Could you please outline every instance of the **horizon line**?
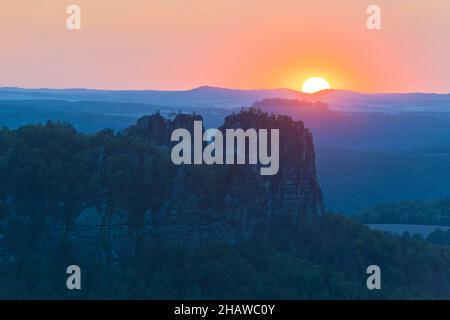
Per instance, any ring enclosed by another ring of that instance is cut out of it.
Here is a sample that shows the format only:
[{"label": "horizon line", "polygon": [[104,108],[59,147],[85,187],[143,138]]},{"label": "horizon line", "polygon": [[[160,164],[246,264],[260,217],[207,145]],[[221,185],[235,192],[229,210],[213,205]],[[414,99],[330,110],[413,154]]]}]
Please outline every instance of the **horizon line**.
[{"label": "horizon line", "polygon": [[0,86],[0,90],[8,89],[31,90],[62,90],[60,91],[69,90],[104,91],[109,92],[148,92],[152,91],[155,92],[187,92],[202,89],[213,89],[239,91],[267,91],[286,90],[295,92],[299,94],[307,95],[311,96],[329,91],[337,91],[368,95],[377,95],[390,94],[394,95],[403,94],[420,94],[449,95],[450,91],[446,92],[437,92],[415,91],[398,91],[376,92],[365,92],[348,89],[336,88],[325,89],[314,93],[306,93],[299,90],[285,87],[271,88],[254,88],[250,89],[246,88],[235,88],[207,85],[202,85],[186,89],[180,89],[176,90],[172,89],[107,89],[83,87],[64,87],[60,88],[54,87],[32,87],[10,86]]}]

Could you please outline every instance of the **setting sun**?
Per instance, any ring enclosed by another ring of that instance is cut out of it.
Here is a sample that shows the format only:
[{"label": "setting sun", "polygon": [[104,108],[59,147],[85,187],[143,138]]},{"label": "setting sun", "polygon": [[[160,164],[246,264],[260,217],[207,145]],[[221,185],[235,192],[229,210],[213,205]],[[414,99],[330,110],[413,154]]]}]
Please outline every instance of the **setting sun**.
[{"label": "setting sun", "polygon": [[306,80],[303,84],[302,88],[302,92],[307,93],[315,93],[322,90],[329,89],[330,89],[330,86],[328,82],[323,78],[318,77],[314,77]]}]

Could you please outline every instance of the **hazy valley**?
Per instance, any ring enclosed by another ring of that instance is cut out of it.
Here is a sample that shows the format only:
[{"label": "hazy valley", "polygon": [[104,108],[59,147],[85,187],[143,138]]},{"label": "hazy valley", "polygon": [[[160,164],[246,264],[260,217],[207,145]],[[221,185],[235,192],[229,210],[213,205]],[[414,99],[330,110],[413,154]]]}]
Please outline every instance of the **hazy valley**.
[{"label": "hazy valley", "polygon": [[[287,89],[246,91],[208,87],[186,91],[105,91],[77,89],[69,90],[57,90],[43,89],[33,90],[0,88],[0,125],[12,128],[31,123],[45,123],[49,120],[68,122],[82,132],[91,133],[107,128],[119,131],[133,124],[140,117],[159,110],[164,117],[175,112],[197,113],[202,115],[206,127],[219,127],[225,116],[251,106],[257,101],[266,101],[258,106],[268,112],[286,114],[297,120],[301,120],[312,130],[316,150],[319,181],[322,187],[327,208],[346,214],[353,213],[380,203],[407,200],[422,200],[440,198],[449,195],[448,186],[450,182],[450,95],[422,94],[389,94],[367,95],[345,91],[331,90],[310,95]],[[276,98],[307,101],[294,106],[285,106],[287,100],[277,102]],[[315,109],[314,104],[319,101],[328,103]]]}]

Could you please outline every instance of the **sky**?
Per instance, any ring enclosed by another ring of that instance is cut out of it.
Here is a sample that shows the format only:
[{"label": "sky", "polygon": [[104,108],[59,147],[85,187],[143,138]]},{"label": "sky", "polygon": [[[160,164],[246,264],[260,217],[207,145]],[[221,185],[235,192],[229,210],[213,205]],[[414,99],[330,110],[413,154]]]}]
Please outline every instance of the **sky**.
[{"label": "sky", "polygon": [[[182,90],[204,85],[245,89],[282,88],[300,89],[304,80],[316,76],[328,79],[332,88],[369,92],[450,92],[450,0],[181,0],[0,0],[0,86],[11,86],[31,88],[77,88]],[[381,8],[381,30],[370,30],[366,27],[367,7],[374,4]],[[81,30],[67,30],[67,6],[77,4],[81,10]]]}]

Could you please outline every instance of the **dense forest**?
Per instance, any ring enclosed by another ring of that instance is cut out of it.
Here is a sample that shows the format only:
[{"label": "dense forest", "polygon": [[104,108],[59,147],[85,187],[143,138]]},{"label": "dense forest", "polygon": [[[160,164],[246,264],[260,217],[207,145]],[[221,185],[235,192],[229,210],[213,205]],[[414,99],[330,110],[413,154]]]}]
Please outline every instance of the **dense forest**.
[{"label": "dense forest", "polygon": [[356,215],[356,217],[365,223],[385,223],[408,224],[438,225],[443,226],[450,226],[450,198],[444,198],[440,199],[427,201],[407,201],[383,204],[378,205],[370,209],[365,210]]},{"label": "dense forest", "polygon": [[[450,249],[406,237],[401,238],[370,230],[359,222],[337,214],[325,213],[296,225],[293,230],[281,225],[269,233],[255,232],[240,242],[213,242],[197,247],[164,241],[145,241],[143,230],[148,211],[154,225],[160,225],[158,211],[176,187],[172,182],[178,171],[170,162],[170,148],[158,140],[158,129],[151,140],[134,127],[117,133],[107,129],[91,135],[79,133],[69,124],[49,122],[45,125],[29,125],[12,130],[4,128],[0,133],[0,298],[108,298],[251,299],[293,299],[450,298]],[[108,232],[102,233],[92,256],[85,255],[89,248],[71,238],[71,230],[80,214],[89,208],[95,208],[96,213],[107,219],[117,212],[126,212],[127,223],[122,227],[129,229],[133,242],[129,255],[118,259],[110,256]],[[233,166],[215,167],[192,166],[187,183],[190,191],[201,196],[202,201],[218,211],[223,205],[223,191],[233,174]],[[66,266],[76,263],[83,268],[83,291],[66,290]],[[380,265],[382,272],[382,290],[369,291],[366,287],[366,267],[372,264]],[[174,122],[190,117],[185,115],[178,115]],[[257,113],[251,116],[264,117],[268,115]]]}]

